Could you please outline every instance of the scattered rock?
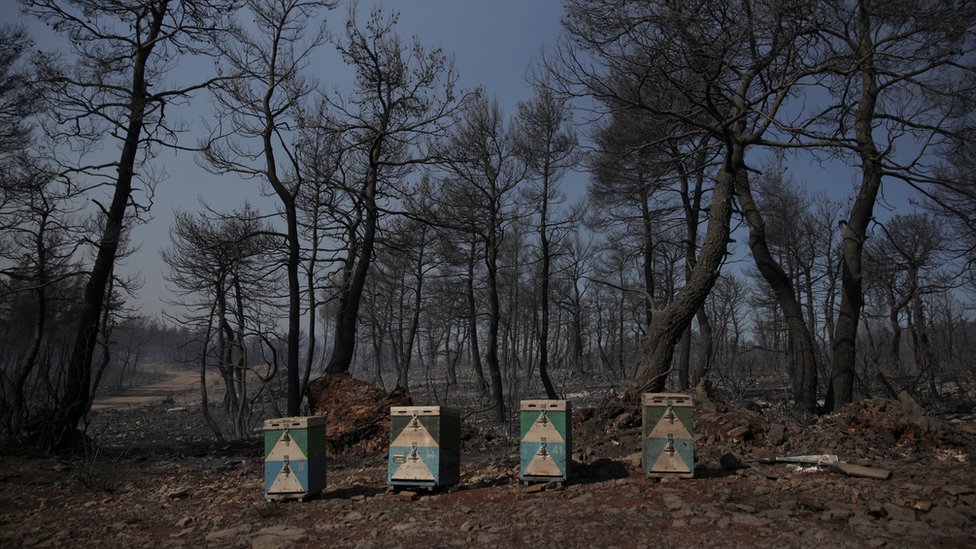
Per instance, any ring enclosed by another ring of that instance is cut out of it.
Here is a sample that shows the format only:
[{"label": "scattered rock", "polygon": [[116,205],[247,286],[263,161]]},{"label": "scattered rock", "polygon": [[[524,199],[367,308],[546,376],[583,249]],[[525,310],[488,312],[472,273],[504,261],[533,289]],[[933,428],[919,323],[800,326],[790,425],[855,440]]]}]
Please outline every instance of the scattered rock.
[{"label": "scattered rock", "polygon": [[943,487],[943,491],[951,496],[958,496],[970,494],[974,493],[974,489],[968,486],[954,485],[948,485]]},{"label": "scattered rock", "polygon": [[734,440],[746,440],[750,438],[752,434],[750,428],[747,426],[740,426],[730,430],[726,434],[726,438]]},{"label": "scattered rock", "polygon": [[675,495],[667,495],[663,497],[663,502],[666,508],[671,511],[676,511],[682,509],[685,505],[684,501],[679,497]]},{"label": "scattered rock", "polygon": [[919,500],[914,504],[913,508],[916,510],[924,513],[929,511],[932,508],[933,504],[931,501],[923,500]]},{"label": "scattered rock", "polygon": [[420,496],[417,492],[411,491],[401,491],[397,494],[397,498],[402,501],[408,501],[410,502],[418,500]]},{"label": "scattered rock", "polygon": [[349,523],[361,521],[364,517],[364,515],[357,511],[351,511],[344,516],[343,519],[344,522]]},{"label": "scattered rock", "polygon": [[622,460],[629,468],[634,469],[641,469],[643,462],[643,452],[637,452],[627,456]]},{"label": "scattered rock", "polygon": [[938,506],[940,507],[933,507],[929,512],[924,515],[926,521],[930,522],[933,526],[940,527],[954,527],[958,528],[964,526],[970,522],[966,517],[954,510],[947,507]]},{"label": "scattered rock", "polygon": [[735,454],[730,452],[726,452],[721,456],[719,461],[722,468],[728,470],[733,470],[747,467],[740,458]]},{"label": "scattered rock", "polygon": [[307,537],[305,529],[297,527],[285,525],[276,525],[264,528],[255,533],[254,537],[251,542],[252,549],[269,549],[283,547],[299,546]]},{"label": "scattered rock", "polygon": [[774,423],[769,426],[766,437],[768,443],[775,446],[779,446],[785,442],[785,435],[786,429],[785,425]]},{"label": "scattered rock", "polygon": [[184,486],[169,491],[166,495],[167,498],[172,499],[182,499],[188,497],[190,494],[190,490],[188,486]]},{"label": "scattered rock", "polygon": [[891,503],[886,503],[881,506],[887,517],[892,520],[909,521],[914,521],[916,518],[913,510],[907,509]]},{"label": "scattered rock", "polygon": [[205,538],[207,542],[214,543],[224,543],[232,541],[242,536],[248,535],[251,531],[251,526],[247,524],[241,524],[236,526],[214,531],[208,534]]}]

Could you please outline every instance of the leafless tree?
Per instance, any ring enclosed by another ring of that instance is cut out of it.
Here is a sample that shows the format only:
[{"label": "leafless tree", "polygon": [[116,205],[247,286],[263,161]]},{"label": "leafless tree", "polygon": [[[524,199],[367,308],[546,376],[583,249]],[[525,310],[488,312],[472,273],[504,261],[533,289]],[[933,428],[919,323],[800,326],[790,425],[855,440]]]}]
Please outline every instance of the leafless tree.
[{"label": "leafless tree", "polygon": [[430,144],[432,140],[442,135],[458,104],[454,89],[456,77],[452,59],[439,49],[427,49],[416,39],[408,45],[396,33],[397,15],[388,16],[378,9],[372,11],[365,24],[361,26],[353,7],[346,28],[346,36],[335,44],[343,57],[356,71],[354,90],[348,101],[331,97],[332,107],[358,164],[357,173],[361,174],[361,185],[354,189],[356,201],[361,205],[364,216],[357,239],[346,260],[350,276],[344,280],[336,320],[333,353],[326,369],[327,374],[347,373],[354,354],[359,310],[363,289],[373,256],[382,203],[386,197],[395,196],[398,190],[392,183],[405,177],[413,167],[431,162]]},{"label": "leafless tree", "polygon": [[[466,210],[468,215],[457,215],[457,219],[470,221],[462,230],[471,230],[484,250],[488,307],[488,327],[486,345],[486,359],[490,381],[495,420],[502,423],[505,419],[505,409],[499,353],[499,329],[501,318],[499,295],[499,255],[505,235],[506,226],[510,224],[515,191],[525,178],[526,166],[519,158],[509,128],[497,102],[479,96],[468,102],[458,123],[452,130],[444,157],[449,175],[442,181],[446,193],[439,199],[453,203],[453,210]],[[442,215],[452,215],[441,203]]]},{"label": "leafless tree", "polygon": [[[118,146],[118,160],[105,162],[104,156],[82,154],[79,160],[59,156],[60,170],[71,181],[91,190],[104,189],[111,202],[100,207],[103,222],[97,252],[86,288],[74,346],[68,363],[62,412],[54,428],[59,447],[73,442],[78,422],[86,415],[91,391],[92,358],[97,344],[99,321],[124,227],[150,206],[153,180],[148,162],[161,145],[172,145],[180,128],[170,122],[167,108],[181,103],[195,90],[207,85],[207,81],[183,84],[167,81],[167,74],[184,54],[203,51],[204,39],[210,39],[222,26],[222,19],[231,4],[220,0],[193,0],[177,2],[166,0],[144,0],[122,3],[111,0],[23,0],[23,11],[44,21],[68,39],[76,61],[72,68],[61,68],[53,62],[48,65],[47,81],[51,87],[52,122],[47,125],[48,135],[56,141],[72,143],[57,150],[92,152],[105,142]],[[138,193],[138,184],[143,183],[141,199]]]},{"label": "leafless tree", "polygon": [[900,181],[926,194],[933,194],[928,185],[939,182],[938,164],[932,159],[952,138],[973,97],[972,30],[976,21],[976,7],[966,2],[925,2],[906,0],[880,3],[867,0],[831,0],[818,4],[821,34],[832,64],[823,83],[833,100],[802,125],[794,124],[789,128],[795,137],[800,126],[811,139],[803,140],[803,146],[835,148],[843,158],[859,163],[861,179],[846,220],[839,222],[842,240],[841,273],[841,300],[834,328],[830,379],[826,407],[831,410],[853,401],[857,332],[863,301],[863,250],[883,181]]},{"label": "leafless tree", "polygon": [[313,53],[326,39],[324,24],[315,20],[319,13],[334,6],[334,2],[325,0],[274,0],[270,2],[251,0],[245,4],[248,15],[255,21],[249,28],[238,23],[230,30],[229,37],[214,43],[220,54],[218,62],[219,70],[230,77],[217,85],[214,95],[217,110],[218,122],[204,148],[203,165],[217,174],[232,173],[268,184],[282,209],[288,253],[285,263],[288,292],[288,327],[286,359],[287,383],[287,415],[299,415],[302,396],[300,392],[300,358],[301,284],[299,276],[302,244],[298,224],[298,198],[305,183],[296,148],[310,107],[309,102],[317,85],[304,73]]},{"label": "leafless tree", "polygon": [[534,99],[520,103],[514,129],[516,144],[530,169],[529,177],[535,184],[527,192],[527,197],[535,206],[539,217],[538,230],[540,253],[539,295],[540,321],[538,326],[539,356],[538,371],[548,398],[555,399],[557,395],[549,376],[550,293],[552,262],[552,231],[561,224],[553,223],[551,210],[557,206],[562,196],[557,187],[558,181],[565,171],[574,167],[578,158],[576,136],[573,128],[571,112],[566,101],[556,97],[548,86],[538,86]]},{"label": "leafless tree", "polygon": [[[671,366],[674,347],[704,301],[716,279],[727,250],[734,190],[743,173],[746,148],[761,142],[796,83],[813,72],[807,52],[812,40],[810,2],[700,2],[676,4],[668,2],[635,2],[628,0],[577,0],[568,3],[565,25],[574,47],[562,48],[560,57],[561,73],[569,91],[587,95],[614,109],[627,108],[644,111],[663,119],[667,140],[682,135],[709,134],[722,148],[709,210],[709,223],[695,267],[682,290],[664,309],[656,313],[644,340],[646,348],[628,395],[633,396],[644,390],[661,390]],[[649,145],[660,138],[648,135]]]}]

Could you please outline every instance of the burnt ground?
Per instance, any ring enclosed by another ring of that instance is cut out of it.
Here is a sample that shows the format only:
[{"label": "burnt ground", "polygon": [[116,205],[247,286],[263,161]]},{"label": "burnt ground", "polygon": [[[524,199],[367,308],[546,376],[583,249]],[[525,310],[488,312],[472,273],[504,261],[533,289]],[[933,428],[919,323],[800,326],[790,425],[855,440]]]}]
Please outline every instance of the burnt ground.
[{"label": "burnt ground", "polygon": [[[508,546],[617,547],[700,546],[729,547],[859,547],[976,546],[976,420],[966,416],[942,416],[938,424],[897,402],[872,398],[821,418],[792,417],[753,405],[737,406],[696,396],[696,478],[655,480],[641,473],[639,419],[636,407],[577,408],[574,427],[576,474],[567,486],[534,485],[528,488],[517,482],[517,434],[471,415],[464,421],[461,484],[456,488],[428,493],[386,493],[386,454],[368,445],[328,456],[326,491],[308,502],[267,503],[264,498],[261,437],[245,442],[213,443],[201,423],[190,392],[140,406],[104,410],[94,415],[89,429],[99,444],[71,458],[39,457],[19,448],[6,448],[0,460],[0,546],[201,547],[391,547]],[[763,457],[830,452],[847,461],[893,470],[889,480],[846,477],[833,471],[782,464],[762,464]]]}]

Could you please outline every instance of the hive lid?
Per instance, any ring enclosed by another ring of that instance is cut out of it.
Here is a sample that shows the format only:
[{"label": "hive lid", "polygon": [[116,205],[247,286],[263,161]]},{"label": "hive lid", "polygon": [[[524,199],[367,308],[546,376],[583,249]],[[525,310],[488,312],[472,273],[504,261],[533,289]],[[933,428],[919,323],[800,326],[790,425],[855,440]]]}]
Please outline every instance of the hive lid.
[{"label": "hive lid", "polygon": [[326,420],[325,416],[298,416],[296,417],[290,417],[269,419],[264,421],[264,430],[299,429],[321,426],[325,426]]},{"label": "hive lid", "polygon": [[552,400],[541,399],[537,400],[524,400],[520,401],[520,411],[537,411],[541,410],[554,411],[566,411],[569,407],[569,401],[565,400]]},{"label": "hive lid", "polygon": [[398,416],[441,416],[460,417],[459,411],[449,408],[441,406],[429,406],[394,406],[390,408],[391,415]]},{"label": "hive lid", "polygon": [[679,393],[644,393],[642,396],[642,406],[668,406],[689,407],[693,406],[693,399],[691,395]]}]

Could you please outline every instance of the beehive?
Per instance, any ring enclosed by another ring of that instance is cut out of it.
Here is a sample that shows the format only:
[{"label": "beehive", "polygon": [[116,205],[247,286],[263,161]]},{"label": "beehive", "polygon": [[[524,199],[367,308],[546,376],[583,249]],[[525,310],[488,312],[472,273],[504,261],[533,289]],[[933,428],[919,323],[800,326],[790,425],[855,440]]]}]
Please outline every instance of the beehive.
[{"label": "beehive", "polygon": [[564,483],[570,478],[572,448],[571,427],[572,419],[570,402],[563,400],[523,400],[520,404],[520,480],[526,484],[532,481],[538,481]]},{"label": "beehive", "polygon": [[674,476],[689,478],[694,476],[694,417],[693,399],[689,395],[674,393],[644,393],[642,397],[642,420],[643,460],[645,473],[655,477]]},{"label": "beehive", "polygon": [[264,424],[265,444],[265,475],[264,492],[266,500],[296,499],[303,500],[320,492],[325,487],[325,417],[291,417],[266,420]]},{"label": "beehive", "polygon": [[388,483],[390,487],[432,487],[456,485],[460,475],[460,416],[458,412],[439,406],[391,406],[391,426],[388,465]]}]

